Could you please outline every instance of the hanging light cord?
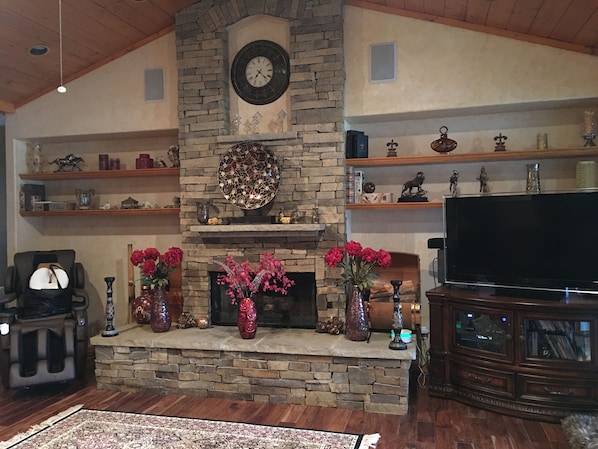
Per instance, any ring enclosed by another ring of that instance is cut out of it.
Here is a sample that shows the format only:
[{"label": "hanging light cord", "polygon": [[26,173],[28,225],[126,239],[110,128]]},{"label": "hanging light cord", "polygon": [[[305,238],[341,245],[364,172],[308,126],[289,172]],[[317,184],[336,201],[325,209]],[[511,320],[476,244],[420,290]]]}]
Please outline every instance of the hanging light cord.
[{"label": "hanging light cord", "polygon": [[66,88],[63,84],[63,44],[62,21],[62,0],[59,0],[59,47],[60,69],[60,86],[57,88],[58,92],[62,93],[66,92]]}]

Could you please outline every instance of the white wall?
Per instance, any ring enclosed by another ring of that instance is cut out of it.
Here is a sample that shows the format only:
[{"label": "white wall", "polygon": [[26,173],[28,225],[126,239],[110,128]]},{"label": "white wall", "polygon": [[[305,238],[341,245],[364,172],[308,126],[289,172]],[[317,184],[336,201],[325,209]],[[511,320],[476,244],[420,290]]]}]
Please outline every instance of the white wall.
[{"label": "white wall", "polygon": [[[170,33],[66,85],[68,91],[64,94],[52,92],[22,107],[6,117],[7,167],[7,200],[8,253],[9,263],[16,251],[74,248],[77,252],[77,259],[83,263],[89,276],[87,288],[91,291],[91,318],[94,332],[104,326],[103,310],[106,298],[105,276],[115,276],[114,293],[117,325],[125,323],[128,311],[127,284],[127,244],[132,243],[134,250],[154,246],[163,251],[181,241],[177,216],[167,217],[110,218],[102,217],[64,217],[22,218],[18,212],[19,173],[27,172],[27,142],[43,141],[45,156],[63,156],[71,152],[83,156],[91,169],[97,169],[97,153],[102,152],[121,157],[121,162],[131,167],[136,156],[143,151],[166,158],[169,145],[177,143],[178,116],[177,68],[174,32]],[[138,200],[148,196],[165,204],[179,191],[178,180],[154,178],[134,182],[109,180],[57,182],[62,184],[59,189],[66,193],[77,188],[94,188],[100,197],[116,202],[126,199],[130,194]],[[144,69],[165,68],[165,101],[146,102],[144,98]],[[111,141],[104,136],[97,138],[93,136],[143,131],[149,134],[156,130],[172,130],[167,137]],[[151,197],[153,191],[163,191],[162,197]],[[45,166],[46,170],[53,171],[57,166]]]},{"label": "white wall", "polygon": [[[528,103],[550,100],[561,100],[598,97],[598,58],[592,56],[463,29],[347,6],[344,21],[346,81],[345,90],[345,115],[350,117],[359,116],[462,108],[466,107]],[[389,83],[369,83],[369,50],[371,44],[395,42],[397,49],[397,80]]]},{"label": "white wall", "polygon": [[[548,133],[549,148],[581,147],[585,141],[580,137],[584,108],[598,109],[598,58],[505,38],[348,6],[345,10],[345,114],[349,128],[364,131],[369,137],[369,157],[385,157],[390,139],[398,143],[398,155],[434,155],[429,143],[439,138],[439,127],[449,127],[449,136],[459,143],[454,153],[494,151],[494,135],[508,135],[507,150],[536,149],[536,133]],[[350,238],[372,247],[420,255],[422,280],[422,323],[428,323],[427,301],[424,292],[435,286],[434,278],[436,250],[427,249],[428,238],[443,236],[442,209],[404,210],[387,211],[348,211]],[[525,191],[525,161],[478,164],[456,164],[376,168],[365,168],[365,180],[375,182],[377,192],[393,192],[396,200],[400,196],[402,185],[422,169],[426,177],[425,187],[429,201],[441,201],[444,195],[449,195],[449,178],[454,168],[460,172],[459,185],[463,194],[479,192],[479,184],[476,180],[482,164],[486,166],[492,191]],[[369,53],[371,44],[392,43],[397,47],[397,78],[392,83],[369,83]],[[566,190],[575,188],[575,161],[562,162],[546,159],[540,163],[543,190]]]}]

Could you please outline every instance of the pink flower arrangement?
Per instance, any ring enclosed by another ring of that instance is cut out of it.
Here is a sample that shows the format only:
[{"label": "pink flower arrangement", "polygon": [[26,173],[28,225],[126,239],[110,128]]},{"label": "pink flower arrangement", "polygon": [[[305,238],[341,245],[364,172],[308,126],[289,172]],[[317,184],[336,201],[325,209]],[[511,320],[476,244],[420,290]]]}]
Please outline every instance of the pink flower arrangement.
[{"label": "pink flower arrangement", "polygon": [[376,267],[385,268],[390,267],[392,260],[390,253],[381,249],[376,251],[371,248],[363,248],[361,244],[354,241],[350,241],[343,247],[335,247],[329,250],[325,256],[325,261],[326,265],[332,268],[341,268],[342,283],[356,285],[362,291],[368,290],[373,286],[374,282],[378,275],[375,269]]},{"label": "pink flower arrangement", "polygon": [[231,297],[231,301],[234,305],[238,299],[249,298],[255,293],[262,291],[271,291],[286,294],[294,282],[287,277],[282,262],[276,259],[269,253],[265,253],[262,257],[256,269],[254,269],[248,261],[237,262],[232,255],[227,256],[225,262],[216,262],[222,267],[225,272],[218,275],[217,284],[228,286],[226,293]]},{"label": "pink flower arrangement", "polygon": [[176,269],[183,259],[183,251],[177,247],[170,247],[162,256],[156,248],[148,248],[144,250],[136,250],[131,254],[130,261],[135,266],[139,266],[141,270],[141,283],[148,286],[153,289],[157,287],[162,287],[167,286],[169,282],[168,278],[168,274]]}]

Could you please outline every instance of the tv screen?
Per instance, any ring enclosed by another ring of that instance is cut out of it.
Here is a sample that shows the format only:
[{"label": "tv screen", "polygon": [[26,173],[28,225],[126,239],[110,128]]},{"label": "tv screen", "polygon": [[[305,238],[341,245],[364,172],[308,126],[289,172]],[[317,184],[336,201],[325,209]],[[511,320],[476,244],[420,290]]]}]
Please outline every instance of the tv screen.
[{"label": "tv screen", "polygon": [[598,192],[586,192],[528,194],[447,198],[444,207],[445,245],[445,270],[447,284],[500,287],[522,290],[553,291],[561,292],[576,291],[598,294]]}]

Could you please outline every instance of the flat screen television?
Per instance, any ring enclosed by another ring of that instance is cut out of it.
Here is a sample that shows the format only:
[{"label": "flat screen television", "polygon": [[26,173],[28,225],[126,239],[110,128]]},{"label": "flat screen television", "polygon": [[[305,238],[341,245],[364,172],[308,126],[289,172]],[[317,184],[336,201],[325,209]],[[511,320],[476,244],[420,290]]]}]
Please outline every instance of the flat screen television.
[{"label": "flat screen television", "polygon": [[480,196],[446,198],[444,205],[444,256],[446,284],[499,288],[518,293],[547,292],[573,292],[598,294],[598,191],[580,191],[579,192]]}]

